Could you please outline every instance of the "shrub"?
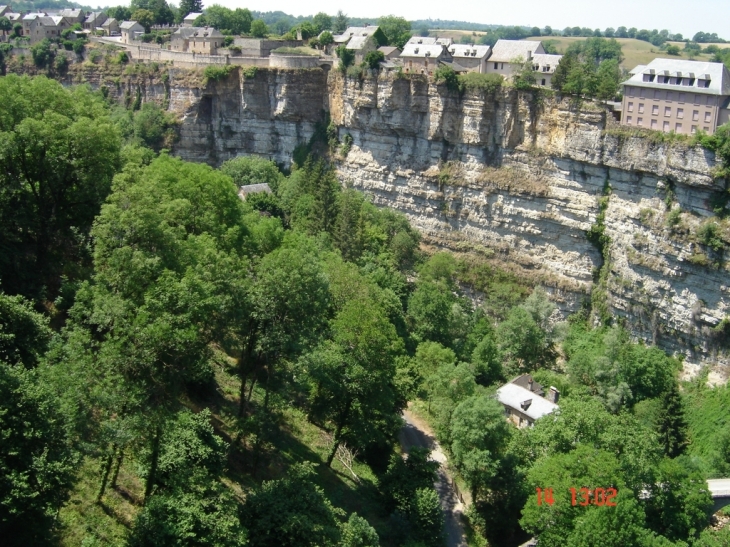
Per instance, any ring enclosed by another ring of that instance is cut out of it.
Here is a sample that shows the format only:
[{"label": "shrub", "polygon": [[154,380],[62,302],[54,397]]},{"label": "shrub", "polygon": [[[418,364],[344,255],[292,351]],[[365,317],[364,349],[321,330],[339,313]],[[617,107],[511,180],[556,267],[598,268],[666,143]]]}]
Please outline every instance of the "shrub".
[{"label": "shrub", "polygon": [[82,40],[78,39],[73,42],[72,50],[78,55],[80,55],[83,53],[85,46],[85,42]]},{"label": "shrub", "polygon": [[33,60],[36,66],[42,68],[48,66],[53,56],[51,49],[51,42],[47,39],[43,39],[43,40],[30,47]]},{"label": "shrub", "polygon": [[88,58],[92,63],[96,63],[100,61],[103,57],[103,56],[102,52],[96,49],[92,49],[88,54]]},{"label": "shrub", "polygon": [[228,76],[228,75],[234,67],[229,65],[209,65],[204,69],[203,76],[203,85],[207,85],[210,80],[217,81],[223,79]]},{"label": "shrub", "polygon": [[242,53],[242,49],[240,46],[234,45],[228,48],[230,52],[236,54],[240,54]]},{"label": "shrub", "polygon": [[124,51],[122,51],[118,53],[117,59],[117,63],[121,64],[124,63],[128,63],[129,59],[127,53]]},{"label": "shrub", "polygon": [[492,93],[501,87],[504,81],[503,77],[498,74],[485,74],[470,72],[459,76],[459,81],[462,88],[469,90],[477,90],[484,91],[488,93]]},{"label": "shrub", "polygon": [[371,69],[375,69],[379,68],[380,62],[384,61],[385,57],[382,51],[371,51],[365,55],[363,64]]},{"label": "shrub", "polygon": [[257,73],[257,67],[255,66],[250,66],[252,67],[248,67],[242,68],[242,73],[245,79],[254,79]]},{"label": "shrub", "polygon": [[678,46],[674,45],[669,45],[666,49],[666,53],[670,55],[677,56],[681,55],[680,54],[680,50]]},{"label": "shrub", "polygon": [[357,79],[364,79],[364,70],[362,66],[349,66],[346,70],[346,76],[350,78]]},{"label": "shrub", "polygon": [[460,90],[460,84],[458,76],[454,70],[450,67],[445,65],[441,65],[434,73],[434,80],[437,84],[440,83],[444,83],[449,89],[456,90]]},{"label": "shrub", "polygon": [[56,56],[54,64],[56,71],[61,72],[67,69],[68,65],[68,60],[66,55],[62,54]]},{"label": "shrub", "polygon": [[69,51],[73,51],[73,49],[74,41],[68,40],[64,40],[62,43],[63,47],[67,50]]},{"label": "shrub", "polygon": [[708,221],[700,226],[697,235],[700,241],[718,253],[723,250],[726,245],[721,236],[720,229],[717,223],[713,221]]},{"label": "shrub", "polygon": [[333,43],[334,39],[332,33],[328,31],[324,31],[319,38],[319,41],[320,45],[325,46],[329,45],[329,44]]},{"label": "shrub", "polygon": [[[224,45],[227,47],[234,43],[234,37],[232,36],[225,36],[224,39]],[[240,51],[240,46],[239,48],[239,53]]]},{"label": "shrub", "polygon": [[355,56],[354,51],[346,49],[347,48],[343,45],[337,47],[335,51],[337,56],[340,60],[339,69],[342,73],[346,72],[348,66],[352,65],[354,61]]},{"label": "shrub", "polygon": [[346,157],[350,151],[353,141],[352,137],[349,133],[344,136],[340,151],[342,157]]}]

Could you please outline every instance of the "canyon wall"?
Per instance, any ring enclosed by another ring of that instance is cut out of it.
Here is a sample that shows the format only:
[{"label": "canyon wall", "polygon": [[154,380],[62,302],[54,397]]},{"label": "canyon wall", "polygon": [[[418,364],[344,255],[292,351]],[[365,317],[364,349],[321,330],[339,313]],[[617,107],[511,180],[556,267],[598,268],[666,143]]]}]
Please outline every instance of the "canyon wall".
[{"label": "canyon wall", "polygon": [[[92,69],[75,77],[125,100],[138,96],[165,104],[182,119],[177,156],[216,165],[239,154],[258,154],[288,166],[297,145],[307,145],[318,126],[323,129],[329,116],[342,141],[353,139],[348,153],[335,159],[340,179],[367,193],[377,205],[402,211],[433,246],[474,253],[548,289],[565,316],[592,299],[594,307],[622,317],[635,337],[685,356],[685,373],[695,373],[700,365],[710,365],[713,381],[726,380],[730,363],[714,329],[729,314],[730,284],[722,256],[701,244],[695,234],[703,221],[712,215],[711,199],[724,189],[725,181],[713,179],[716,157],[705,149],[620,130],[603,107],[587,101],[579,103],[512,90],[455,92],[419,76],[402,77],[394,73],[357,80],[318,70],[235,70],[225,79],[204,83],[201,72],[167,69],[156,73],[121,77],[99,76]],[[604,230],[603,245],[587,232]]]}]

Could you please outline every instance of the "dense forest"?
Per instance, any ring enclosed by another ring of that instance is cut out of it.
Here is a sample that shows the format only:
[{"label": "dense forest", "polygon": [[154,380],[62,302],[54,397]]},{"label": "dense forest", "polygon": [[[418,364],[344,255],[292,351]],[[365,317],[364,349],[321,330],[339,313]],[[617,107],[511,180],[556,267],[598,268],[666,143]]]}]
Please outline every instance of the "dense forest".
[{"label": "dense forest", "polygon": [[[255,546],[443,546],[443,517],[434,484],[438,465],[416,448],[404,460],[398,436],[406,406],[430,424],[448,455],[452,472],[470,500],[467,516],[471,545],[510,545],[525,532],[540,537],[540,546],[716,546],[730,542],[730,531],[710,529],[712,504],[704,479],[730,473],[730,389],[705,387],[705,378],[679,383],[681,362],[658,349],[632,341],[624,326],[590,304],[563,322],[545,291],[491,265],[486,257],[437,252],[425,246],[404,216],[376,206],[336,177],[337,142],[331,127],[320,126],[311,141],[299,147],[290,170],[261,158],[239,157],[215,168],[174,158],[166,149],[175,141],[176,119],[154,104],[119,106],[85,86],[66,89],[52,79],[9,76],[0,78],[0,327],[0,531],[8,545]],[[561,390],[560,410],[527,429],[512,428],[495,396],[496,387],[522,373]],[[616,507],[570,506],[571,487],[617,489]],[[238,196],[238,186],[267,182],[272,191]],[[535,488],[552,488],[553,503],[536,504]]]}]

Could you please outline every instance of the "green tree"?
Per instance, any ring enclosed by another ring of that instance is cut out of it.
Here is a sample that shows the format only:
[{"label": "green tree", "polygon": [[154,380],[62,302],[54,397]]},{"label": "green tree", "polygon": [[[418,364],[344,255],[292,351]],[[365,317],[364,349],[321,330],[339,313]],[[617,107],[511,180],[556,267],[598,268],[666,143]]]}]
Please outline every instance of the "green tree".
[{"label": "green tree", "polygon": [[498,346],[506,372],[510,375],[533,371],[542,366],[549,366],[554,358],[547,342],[546,334],[535,321],[530,313],[523,307],[519,306],[511,310],[506,320],[499,324],[496,333],[496,338],[498,342]]},{"label": "green tree", "polygon": [[316,34],[326,30],[331,30],[333,24],[332,17],[322,12],[318,12],[313,18],[312,22],[317,30]]},{"label": "green tree", "polygon": [[13,27],[12,23],[7,17],[1,16],[0,17],[0,31],[7,35],[9,34]]},{"label": "green tree", "polygon": [[22,366],[12,366],[0,360],[0,530],[8,546],[42,545],[50,543],[50,528],[57,512],[66,499],[73,483],[78,463],[69,435],[69,429],[63,413],[59,412],[59,401],[35,370],[27,370]]},{"label": "green tree", "polygon": [[12,365],[17,365],[32,368],[36,366],[45,353],[51,338],[51,331],[48,325],[48,319],[32,309],[31,303],[20,296],[9,296],[0,292],[0,361]]},{"label": "green tree", "polygon": [[262,38],[266,37],[269,31],[267,26],[265,22],[261,19],[257,19],[252,22],[250,28],[250,33],[252,37]]},{"label": "green tree", "polygon": [[31,54],[34,62],[37,67],[42,68],[50,66],[54,56],[54,54],[51,48],[51,43],[48,39],[44,39],[31,46]]},{"label": "green tree", "polygon": [[257,156],[239,156],[223,163],[219,169],[225,174],[231,177],[236,186],[240,186],[263,183],[268,184],[272,191],[276,193],[283,176],[274,162]]},{"label": "green tree", "polygon": [[145,102],[134,116],[133,126],[134,136],[147,146],[156,151],[160,151],[163,147],[172,145],[176,138],[176,134],[177,120],[173,114],[169,114],[158,105],[152,102]]},{"label": "green tree", "polygon": [[357,513],[352,513],[347,522],[342,525],[342,537],[340,547],[379,547],[380,544],[378,535],[374,528],[363,518],[357,515]]},{"label": "green tree", "polygon": [[333,22],[332,29],[335,34],[342,34],[346,30],[349,25],[349,20],[346,14],[341,11],[343,10],[338,10]]},{"label": "green tree", "polygon": [[334,547],[340,544],[340,532],[337,519],[342,511],[334,508],[321,489],[314,482],[315,471],[311,464],[299,464],[291,467],[284,478],[273,481],[265,481],[261,487],[247,497],[242,513],[242,521],[249,534],[249,544],[253,547]]},{"label": "green tree", "polygon": [[152,25],[155,24],[155,14],[151,11],[147,9],[136,9],[132,14],[132,20],[136,21],[140,24],[145,27],[145,32],[149,33]]},{"label": "green tree", "polygon": [[371,51],[366,54],[363,63],[371,69],[377,69],[382,61],[384,61],[385,57],[382,51]]},{"label": "green tree", "polygon": [[52,300],[59,294],[61,277],[66,274],[71,281],[77,279],[89,261],[85,251],[89,229],[110,189],[112,177],[120,165],[120,143],[119,132],[110,119],[107,108],[102,99],[84,87],[65,89],[57,82],[41,77],[32,78],[10,75],[0,79],[0,93],[5,99],[0,106],[0,214],[4,228],[0,232],[0,278],[4,290],[10,294],[22,294],[30,298],[46,298]]},{"label": "green tree", "polygon": [[490,327],[490,331],[486,333],[482,339],[474,349],[471,358],[477,383],[487,386],[502,381],[504,377],[502,369],[500,356],[494,333]]},{"label": "green tree", "polygon": [[434,341],[446,346],[450,346],[452,342],[450,331],[451,327],[452,307],[456,303],[454,295],[446,289],[443,284],[430,281],[423,281],[418,283],[416,289],[408,300],[408,320],[411,332],[416,341]]},{"label": "green tree", "polygon": [[454,410],[459,403],[474,394],[477,388],[471,364],[460,363],[456,366],[450,365],[443,365],[433,374],[426,379],[424,384],[428,392],[429,410],[434,416],[433,422],[436,433],[440,440],[447,443],[451,442],[451,421]]},{"label": "green tree", "polygon": [[402,49],[405,44],[411,37],[411,23],[404,18],[391,15],[379,18],[378,25],[385,36],[388,44]]},{"label": "green tree", "polygon": [[319,38],[319,41],[322,46],[326,46],[332,44],[334,41],[333,33],[327,30],[322,33]]},{"label": "green tree", "polygon": [[352,300],[345,304],[332,323],[332,340],[325,343],[304,359],[304,366],[311,376],[311,389],[310,398],[312,415],[331,422],[333,429],[333,442],[327,460],[327,466],[331,465],[339,445],[347,440],[353,447],[362,448],[368,444],[389,438],[397,428],[397,413],[400,409],[394,382],[395,371],[394,360],[403,350],[403,345],[394,328],[376,303],[368,300]]},{"label": "green tree", "polygon": [[455,408],[451,418],[451,450],[454,464],[470,489],[473,500],[486,498],[500,467],[500,460],[503,456],[510,437],[509,425],[504,418],[504,409],[497,400],[480,395],[475,395],[464,400]]},{"label": "green tree", "polygon": [[664,450],[665,455],[671,458],[675,458],[683,453],[688,443],[687,436],[687,426],[681,397],[676,383],[673,383],[668,391],[658,397],[661,403],[659,414],[657,418],[657,429],[659,434],[659,438]]},{"label": "green tree", "polygon": [[202,13],[203,9],[203,5],[202,0],[181,0],[179,7],[179,16],[180,20],[184,19],[189,13]]}]

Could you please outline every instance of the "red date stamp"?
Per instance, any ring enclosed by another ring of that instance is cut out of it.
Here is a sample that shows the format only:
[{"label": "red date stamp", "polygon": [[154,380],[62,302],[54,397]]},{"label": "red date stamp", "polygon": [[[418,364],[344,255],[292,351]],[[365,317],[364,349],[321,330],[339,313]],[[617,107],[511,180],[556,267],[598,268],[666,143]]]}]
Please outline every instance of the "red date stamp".
[{"label": "red date stamp", "polygon": [[[585,487],[577,489],[570,487],[571,506],[587,506],[591,505],[616,507],[616,503],[615,499],[618,493],[616,489],[612,487],[608,488],[596,488],[590,489]],[[545,504],[552,506],[555,502],[552,488],[544,488],[537,487],[537,506]]]}]

